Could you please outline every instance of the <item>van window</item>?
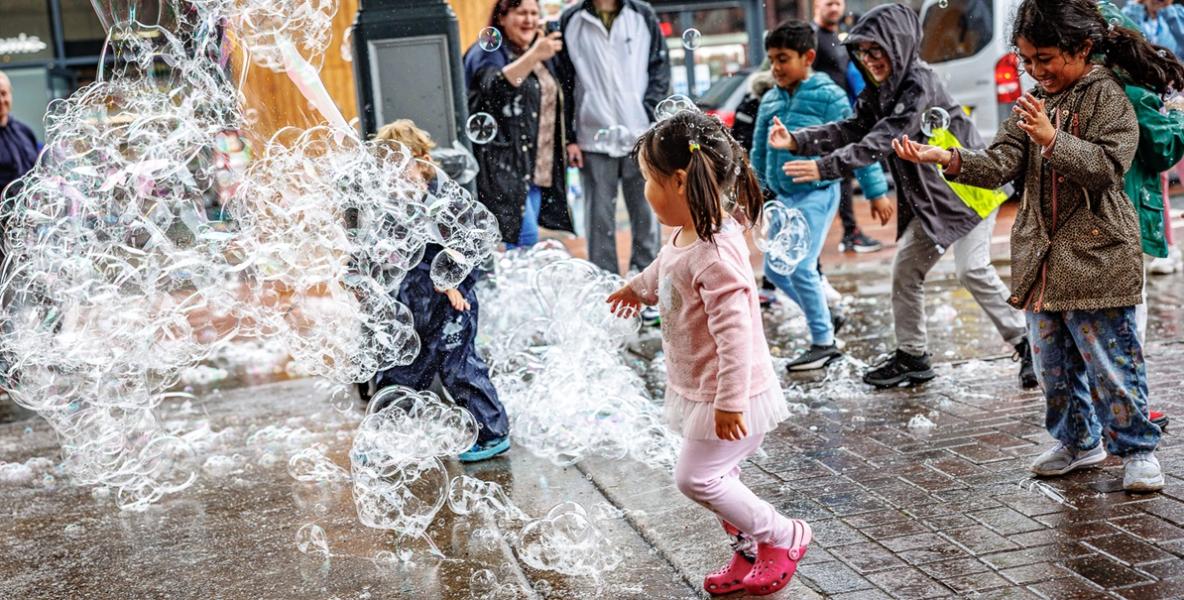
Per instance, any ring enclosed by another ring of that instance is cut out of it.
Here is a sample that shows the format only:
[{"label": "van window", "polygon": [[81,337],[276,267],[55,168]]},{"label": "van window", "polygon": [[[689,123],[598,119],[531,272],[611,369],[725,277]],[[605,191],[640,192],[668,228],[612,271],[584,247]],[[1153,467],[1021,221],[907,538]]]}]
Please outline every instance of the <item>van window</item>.
[{"label": "van window", "polygon": [[920,48],[920,57],[931,64],[935,64],[973,56],[989,44],[993,36],[994,20],[993,2],[989,0],[949,0],[947,8],[943,8],[936,4],[930,5],[923,18],[923,35]]}]

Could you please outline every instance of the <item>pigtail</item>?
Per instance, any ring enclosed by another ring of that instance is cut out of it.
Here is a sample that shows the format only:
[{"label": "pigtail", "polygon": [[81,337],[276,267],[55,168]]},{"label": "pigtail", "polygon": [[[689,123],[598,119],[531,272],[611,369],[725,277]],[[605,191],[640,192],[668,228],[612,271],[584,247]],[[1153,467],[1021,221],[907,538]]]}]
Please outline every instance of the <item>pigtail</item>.
[{"label": "pigtail", "polygon": [[698,237],[709,242],[714,242],[714,234],[723,220],[722,209],[720,201],[722,190],[716,174],[715,161],[707,155],[714,152],[710,145],[705,147],[692,140],[688,145],[690,157],[687,167],[686,193],[688,204]]},{"label": "pigtail", "polygon": [[1151,44],[1139,33],[1124,27],[1114,26],[1108,28],[1099,45],[1099,50],[1104,53],[1106,66],[1124,73],[1137,85],[1151,90],[1163,95],[1173,90],[1184,90],[1184,68],[1171,51],[1165,48]]},{"label": "pigtail", "polygon": [[745,151],[733,138],[731,141],[734,154],[737,158],[736,174],[732,192],[741,221],[748,227],[753,227],[761,217],[765,200],[763,189]]}]

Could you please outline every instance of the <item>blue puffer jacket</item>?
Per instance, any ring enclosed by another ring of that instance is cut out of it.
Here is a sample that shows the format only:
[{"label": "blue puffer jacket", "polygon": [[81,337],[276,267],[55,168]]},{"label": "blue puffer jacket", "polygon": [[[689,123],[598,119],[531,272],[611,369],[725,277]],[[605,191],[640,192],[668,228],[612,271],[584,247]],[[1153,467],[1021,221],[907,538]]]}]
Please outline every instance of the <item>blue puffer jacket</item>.
[{"label": "blue puffer jacket", "polygon": [[[768,137],[775,115],[792,132],[800,129],[845,120],[853,114],[845,92],[824,73],[813,73],[792,93],[777,86],[765,94],[761,101],[755,126],[751,162],[762,184],[779,196],[790,196],[837,184],[834,180],[795,184],[782,170],[782,164],[792,160],[816,160],[818,156],[797,156],[787,151],[774,149],[768,145]],[[865,197],[871,199],[883,196],[887,191],[887,186],[880,164],[873,163],[854,171]]]}]

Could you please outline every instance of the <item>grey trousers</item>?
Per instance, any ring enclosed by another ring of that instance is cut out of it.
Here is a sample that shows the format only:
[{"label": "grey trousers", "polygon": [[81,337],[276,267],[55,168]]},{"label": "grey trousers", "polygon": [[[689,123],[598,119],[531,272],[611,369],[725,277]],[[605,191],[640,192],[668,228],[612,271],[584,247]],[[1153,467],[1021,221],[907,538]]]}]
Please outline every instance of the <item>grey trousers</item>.
[{"label": "grey trousers", "polygon": [[[893,265],[893,293],[892,304],[897,347],[913,356],[926,353],[927,342],[924,282],[927,274],[942,256],[935,244],[925,233],[918,218],[913,218],[900,239]],[[997,210],[951,247],[955,260],[956,273],[960,282],[972,295],[991,320],[1008,345],[1016,345],[1026,337],[1026,322],[1023,313],[1008,304],[1009,290],[999,277],[990,260],[990,242],[997,216]]]},{"label": "grey trousers", "polygon": [[589,261],[604,270],[619,274],[619,263],[616,242],[616,200],[619,183],[622,191],[632,230],[632,250],[629,264],[631,270],[642,270],[655,260],[660,243],[659,222],[645,198],[645,181],[635,161],[630,157],[615,158],[603,153],[584,153],[584,165],[581,174],[587,201],[586,214]]}]

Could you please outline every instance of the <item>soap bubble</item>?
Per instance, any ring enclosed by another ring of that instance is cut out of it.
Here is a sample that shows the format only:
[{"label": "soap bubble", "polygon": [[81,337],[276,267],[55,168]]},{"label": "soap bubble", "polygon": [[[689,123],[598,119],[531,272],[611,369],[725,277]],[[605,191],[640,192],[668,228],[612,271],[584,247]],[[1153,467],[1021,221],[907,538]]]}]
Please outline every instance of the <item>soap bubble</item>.
[{"label": "soap bubble", "polygon": [[314,523],[308,523],[299,528],[295,534],[295,538],[298,550],[302,553],[307,554],[315,554],[323,556],[327,558],[330,554],[327,537],[323,529],[318,525]]},{"label": "soap bubble", "polygon": [[924,135],[928,137],[932,137],[938,132],[949,128],[951,120],[950,114],[943,107],[931,107],[923,112],[921,120],[921,130]]},{"label": "soap bubble", "polygon": [[698,29],[691,28],[684,31],[682,35],[682,43],[685,49],[690,50],[695,50],[699,48],[701,44],[702,34]]},{"label": "soap bubble", "polygon": [[340,50],[342,60],[346,62],[353,62],[353,26],[347,27],[343,34],[343,38],[341,43]]},{"label": "soap bubble", "polygon": [[809,225],[799,209],[787,208],[780,202],[772,201],[765,204],[762,217],[758,227],[754,229],[754,244],[764,253],[767,267],[780,274],[787,276],[793,272],[809,252],[810,234]]},{"label": "soap bubble", "polygon": [[599,145],[616,146],[633,144],[633,140],[628,128],[622,125],[614,125],[609,127],[599,129],[594,136],[594,142]]},{"label": "soap bubble", "polygon": [[496,575],[490,569],[478,569],[471,574],[469,582],[469,588],[471,597],[479,599],[484,599],[491,598],[497,593],[498,583]]},{"label": "soap bubble", "polygon": [[938,7],[943,8],[943,9],[948,8],[948,0],[939,0],[937,4],[938,4]]},{"label": "soap bubble", "polygon": [[498,50],[502,44],[502,34],[497,28],[491,27],[486,27],[480,31],[477,42],[479,47],[486,52],[492,52]]},{"label": "soap bubble", "polygon": [[681,112],[688,111],[699,111],[698,107],[689,97],[679,94],[675,94],[659,102],[655,110],[655,120],[660,121],[670,118]]},{"label": "soap bubble", "polygon": [[485,144],[496,138],[498,131],[498,126],[494,117],[487,113],[479,112],[469,117],[466,126],[466,133],[468,137],[473,143],[480,144]]}]

